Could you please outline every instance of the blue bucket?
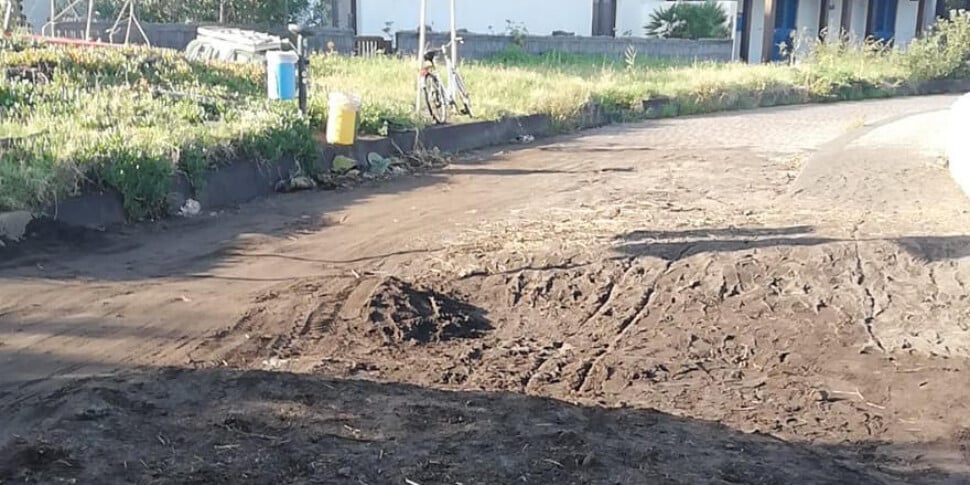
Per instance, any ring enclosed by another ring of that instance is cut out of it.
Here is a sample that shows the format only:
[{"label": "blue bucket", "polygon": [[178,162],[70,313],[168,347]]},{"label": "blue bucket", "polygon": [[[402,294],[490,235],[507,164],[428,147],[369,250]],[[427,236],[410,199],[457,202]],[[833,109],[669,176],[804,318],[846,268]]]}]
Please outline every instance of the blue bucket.
[{"label": "blue bucket", "polygon": [[271,51],[266,54],[267,64],[267,90],[269,99],[274,100],[290,100],[295,99],[297,91],[297,68],[298,56],[294,52],[284,51]]}]

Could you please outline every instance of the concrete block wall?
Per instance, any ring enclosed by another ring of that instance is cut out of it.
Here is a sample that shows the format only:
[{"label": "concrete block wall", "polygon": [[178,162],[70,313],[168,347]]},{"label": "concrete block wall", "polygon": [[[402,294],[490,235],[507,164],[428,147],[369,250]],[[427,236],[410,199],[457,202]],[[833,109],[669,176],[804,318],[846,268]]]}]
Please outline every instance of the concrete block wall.
[{"label": "concrete block wall", "polygon": [[[727,61],[731,59],[733,44],[731,39],[719,40],[653,39],[629,37],[617,38],[607,37],[553,36],[526,36],[520,38],[523,49],[531,54],[540,54],[548,52],[557,52],[600,55],[622,58],[628,47],[633,46],[640,57],[693,59],[702,60]],[[513,42],[513,37],[501,35],[490,35],[463,33],[464,44],[459,47],[460,57],[468,59],[479,59],[488,57],[507,49]],[[414,53],[418,51],[418,32],[397,32],[396,45],[399,52]],[[449,33],[428,33],[428,42],[434,47],[441,46],[449,41]]]},{"label": "concrete block wall", "polygon": [[951,175],[967,195],[970,195],[970,138],[966,137],[970,130],[970,93],[960,97],[951,109],[947,140],[947,153]]},{"label": "concrete block wall", "polygon": [[[142,28],[153,46],[158,47],[182,50],[196,37],[197,26],[189,24],[164,24],[142,23]],[[91,34],[94,38],[106,42],[120,43],[124,41],[127,25],[121,25],[120,30],[110,37],[108,31],[112,28],[113,22],[102,22],[92,22]],[[56,26],[56,36],[65,38],[80,39],[84,38],[86,26],[85,22],[58,22]],[[142,37],[133,25],[131,36],[131,42],[135,44],[143,44]]]},{"label": "concrete block wall", "polygon": [[[180,50],[184,50],[190,42],[196,38],[198,25],[190,24],[143,23],[142,26],[150,41],[152,46]],[[324,51],[328,49],[328,43],[333,42],[334,50],[341,53],[353,53],[354,41],[354,31],[343,29],[322,28],[314,30],[314,36],[309,39],[309,46],[312,51]],[[113,27],[113,22],[94,22],[92,26],[92,36],[106,42],[111,41],[117,43],[124,42],[125,26],[109,40],[107,32]],[[73,38],[78,39],[83,38],[86,26],[84,22],[63,22],[57,24],[56,32],[59,37]],[[284,28],[268,30],[264,28],[241,26],[244,28],[271,33],[282,36],[290,35]],[[142,37],[134,30],[131,37],[132,43],[142,44]]]}]

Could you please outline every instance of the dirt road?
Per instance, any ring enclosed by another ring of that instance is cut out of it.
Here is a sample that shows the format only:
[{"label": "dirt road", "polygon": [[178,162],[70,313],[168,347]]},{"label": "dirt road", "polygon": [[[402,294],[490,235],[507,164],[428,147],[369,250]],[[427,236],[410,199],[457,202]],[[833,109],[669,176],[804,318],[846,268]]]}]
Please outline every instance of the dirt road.
[{"label": "dirt road", "polygon": [[970,203],[946,175],[940,138],[950,96],[768,110],[613,127],[465,157],[443,171],[343,193],[305,193],[262,200],[231,211],[106,234],[70,235],[82,249],[55,244],[6,257],[0,274],[0,482],[144,483],[970,483],[970,305],[967,301]]}]

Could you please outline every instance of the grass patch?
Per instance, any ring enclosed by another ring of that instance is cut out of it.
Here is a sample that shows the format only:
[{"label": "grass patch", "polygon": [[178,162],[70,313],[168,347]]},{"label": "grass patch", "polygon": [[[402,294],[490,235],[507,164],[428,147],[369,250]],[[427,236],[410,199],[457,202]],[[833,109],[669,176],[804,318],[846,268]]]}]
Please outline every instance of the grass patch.
[{"label": "grass patch", "polygon": [[[311,173],[317,165],[318,152],[313,135],[322,127],[326,112],[326,93],[336,90],[350,91],[363,97],[360,128],[365,134],[384,134],[388,126],[420,127],[428,121],[414,112],[416,62],[393,58],[359,58],[322,55],[313,59],[310,117],[300,119],[292,103],[271,103],[264,100],[264,72],[258,67],[187,61],[176,53],[142,49],[76,49],[0,38],[0,121],[0,210],[41,208],[53,201],[94,188],[114,188],[122,194],[130,218],[141,219],[164,215],[171,178],[177,172],[184,173],[199,191],[206,171],[240,159],[272,163],[291,158]],[[547,114],[564,130],[577,126],[588,106],[596,103],[618,120],[816,101],[860,99],[893,95],[897,87],[925,80],[970,77],[970,17],[942,23],[936,31],[912,44],[905,53],[871,45],[856,47],[845,44],[817,46],[799,65],[747,65],[727,63],[686,63],[643,58],[630,51],[623,59],[557,54],[531,56],[513,48],[489,60],[463,63],[462,69],[479,119],[497,119],[512,115]],[[644,98],[666,96],[675,103],[660,114],[641,110]]]}]

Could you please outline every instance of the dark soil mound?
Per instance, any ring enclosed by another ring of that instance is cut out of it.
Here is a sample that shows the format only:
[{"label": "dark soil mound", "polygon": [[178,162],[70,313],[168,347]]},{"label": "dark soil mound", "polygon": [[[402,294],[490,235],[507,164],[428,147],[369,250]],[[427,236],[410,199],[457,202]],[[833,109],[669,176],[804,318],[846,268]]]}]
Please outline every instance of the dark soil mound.
[{"label": "dark soil mound", "polygon": [[0,450],[0,456],[4,456],[4,461],[0,466],[0,483],[7,479],[21,483],[32,483],[35,475],[41,475],[53,468],[57,471],[63,471],[71,469],[75,465],[69,461],[70,457],[68,452],[61,448],[52,446],[44,442],[30,443],[23,440],[19,440]]},{"label": "dark soil mound", "polygon": [[427,343],[478,337],[491,328],[480,310],[451,296],[430,289],[417,287],[396,278],[388,278],[377,287],[370,299],[368,311],[370,321],[389,343],[402,343],[406,342]]}]

